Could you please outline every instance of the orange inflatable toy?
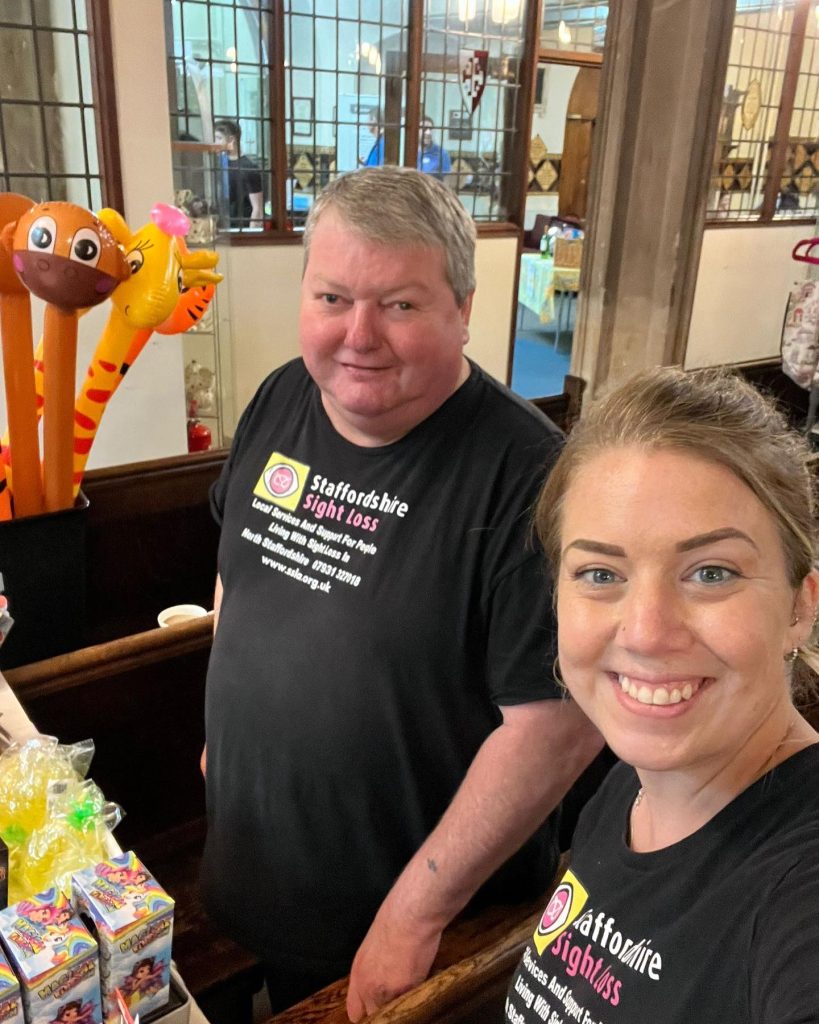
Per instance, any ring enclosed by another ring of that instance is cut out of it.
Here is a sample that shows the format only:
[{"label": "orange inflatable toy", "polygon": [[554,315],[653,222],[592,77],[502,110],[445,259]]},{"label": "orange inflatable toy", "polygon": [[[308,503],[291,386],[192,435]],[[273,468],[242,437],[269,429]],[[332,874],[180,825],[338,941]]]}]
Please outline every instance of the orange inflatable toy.
[{"label": "orange inflatable toy", "polygon": [[78,311],[102,303],[129,274],[130,268],[120,247],[103,223],[89,211],[70,203],[48,202],[37,205],[3,230],[3,239],[11,246],[14,269],[29,291],[46,302],[43,342],[44,384],[44,486],[46,511],[54,511],[72,506],[73,423]]},{"label": "orange inflatable toy", "polygon": [[172,335],[184,333],[197,325],[206,312],[215,293],[216,286],[211,284],[196,286],[185,291],[180,295],[174,310],[168,318],[153,330],[136,331],[122,365],[120,379],[116,386],[121,382],[122,378],[138,356],[154,332],[163,335]]},{"label": "orange inflatable toy", "polygon": [[[0,332],[2,338],[6,401],[9,430],[9,445],[13,444],[14,463],[10,463],[11,451],[5,451],[0,459],[0,520],[10,518],[12,512],[10,483],[14,485],[14,510],[17,517],[37,514],[43,511],[43,501],[37,424],[38,420],[33,366],[31,309],[29,292],[18,277],[13,265],[11,250],[0,244]],[[32,199],[13,193],[1,193],[0,198],[0,230],[17,222],[34,204]]]}]

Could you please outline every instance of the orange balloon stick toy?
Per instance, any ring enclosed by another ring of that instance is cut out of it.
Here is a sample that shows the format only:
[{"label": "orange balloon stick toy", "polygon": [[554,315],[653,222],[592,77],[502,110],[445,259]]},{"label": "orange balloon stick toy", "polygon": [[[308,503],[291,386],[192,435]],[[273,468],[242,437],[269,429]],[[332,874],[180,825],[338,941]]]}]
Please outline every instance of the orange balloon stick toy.
[{"label": "orange balloon stick toy", "polygon": [[[43,502],[33,362],[30,295],[13,268],[11,248],[4,243],[0,248],[0,331],[2,338],[6,401],[9,429],[9,445],[13,445],[13,460],[6,473],[6,461],[11,453],[5,452],[6,458],[0,462],[0,519],[11,517],[10,488],[5,486],[7,477],[14,490],[14,512],[18,517],[38,514],[43,511]],[[5,241],[7,231],[9,239],[15,223],[34,205],[32,199],[12,193],[1,193],[0,198],[0,226]]]},{"label": "orange balloon stick toy", "polygon": [[154,332],[163,335],[174,335],[184,333],[194,328],[202,319],[215,293],[216,285],[208,284],[187,289],[180,295],[175,308],[169,317],[152,331],[148,329],[135,332],[132,336],[131,342],[122,364],[120,376],[114,387],[114,391],[118,387],[127,371],[139,355]]},{"label": "orange balloon stick toy", "polygon": [[13,232],[12,244],[14,268],[29,291],[46,302],[43,341],[44,385],[44,486],[46,511],[53,511],[70,507],[72,503],[73,414],[78,311],[101,303],[130,275],[130,267],[112,235],[98,218],[81,207],[66,202],[49,202],[37,205],[20,218]]},{"label": "orange balloon stick toy", "polygon": [[6,463],[7,450],[0,444],[0,522],[10,520],[12,511],[11,502],[10,489],[8,485],[8,479]]},{"label": "orange balloon stick toy", "polygon": [[[223,277],[212,270],[220,257],[213,251],[188,252],[181,237],[190,229],[190,221],[179,208],[160,203],[151,210],[151,221],[132,234],[123,218],[115,211],[107,209],[100,211],[99,216],[124,250],[131,269],[131,278],[113,293],[110,315],[96,348],[75,405],[74,430],[73,489],[78,491],[90,451],[107,404],[128,368],[154,330],[173,313],[182,293],[195,286],[218,283]],[[131,353],[137,333],[148,332],[141,344]]]}]

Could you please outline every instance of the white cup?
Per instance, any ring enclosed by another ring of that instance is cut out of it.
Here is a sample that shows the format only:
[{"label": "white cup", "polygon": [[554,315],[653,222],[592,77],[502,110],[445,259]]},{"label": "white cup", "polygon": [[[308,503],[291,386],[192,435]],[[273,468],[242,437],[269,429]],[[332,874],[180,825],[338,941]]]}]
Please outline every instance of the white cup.
[{"label": "white cup", "polygon": [[207,610],[200,606],[193,604],[179,604],[162,610],[157,616],[157,620],[160,627],[168,627],[176,625],[181,625],[194,619],[208,614]]}]

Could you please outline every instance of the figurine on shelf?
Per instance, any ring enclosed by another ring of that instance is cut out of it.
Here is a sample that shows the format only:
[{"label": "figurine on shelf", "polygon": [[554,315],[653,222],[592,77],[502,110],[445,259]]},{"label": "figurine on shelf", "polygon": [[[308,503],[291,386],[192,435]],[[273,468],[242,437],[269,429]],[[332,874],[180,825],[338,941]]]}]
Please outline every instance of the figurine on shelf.
[{"label": "figurine on shelf", "polygon": [[189,453],[207,451],[211,448],[212,442],[211,430],[197,419],[197,404],[195,400],[190,400],[188,410],[187,432],[188,446]]},{"label": "figurine on shelf", "polygon": [[185,378],[186,398],[189,404],[193,402],[196,406],[197,412],[202,415],[214,414],[216,405],[215,388],[215,373],[210,368],[202,366],[194,359],[185,367]]}]

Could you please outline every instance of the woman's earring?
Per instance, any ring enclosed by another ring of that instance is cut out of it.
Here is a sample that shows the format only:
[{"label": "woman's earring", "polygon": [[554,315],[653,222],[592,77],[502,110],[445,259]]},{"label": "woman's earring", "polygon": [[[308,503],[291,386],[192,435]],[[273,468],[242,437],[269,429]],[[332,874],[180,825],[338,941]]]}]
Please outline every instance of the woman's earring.
[{"label": "woman's earring", "polygon": [[799,656],[799,648],[794,646],[788,654],[784,655],[784,659],[787,664],[792,664],[796,661]]}]

